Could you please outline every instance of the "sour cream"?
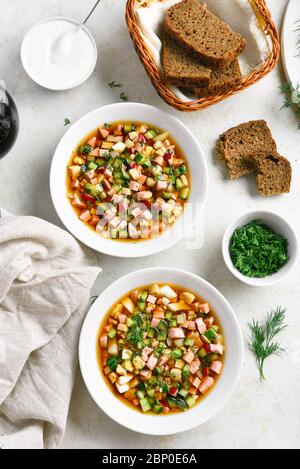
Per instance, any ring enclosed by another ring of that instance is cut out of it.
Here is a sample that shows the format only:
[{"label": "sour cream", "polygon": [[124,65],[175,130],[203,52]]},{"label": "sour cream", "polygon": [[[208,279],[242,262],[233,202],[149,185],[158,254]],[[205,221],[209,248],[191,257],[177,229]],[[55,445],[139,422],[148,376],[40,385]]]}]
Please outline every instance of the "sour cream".
[{"label": "sour cream", "polygon": [[97,48],[94,39],[86,27],[72,20],[61,17],[57,17],[44,20],[31,28],[26,35],[23,41],[21,51],[21,57],[24,68],[28,75],[37,83],[46,88],[54,90],[63,90],[75,87],[87,80],[93,71],[95,67],[97,59]]}]

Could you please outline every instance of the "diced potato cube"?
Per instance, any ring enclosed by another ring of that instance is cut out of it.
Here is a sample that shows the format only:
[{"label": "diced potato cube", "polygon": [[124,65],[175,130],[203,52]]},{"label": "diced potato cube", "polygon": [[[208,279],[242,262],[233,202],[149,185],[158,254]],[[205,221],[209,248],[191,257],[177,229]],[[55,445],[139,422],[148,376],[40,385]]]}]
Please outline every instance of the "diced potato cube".
[{"label": "diced potato cube", "polygon": [[128,311],[132,314],[134,312],[135,306],[132,300],[128,297],[126,298],[122,301],[122,303],[127,310]]},{"label": "diced potato cube", "polygon": [[168,309],[173,312],[182,311],[189,311],[190,309],[189,305],[188,305],[183,301],[182,300],[177,303],[171,303],[168,305]]},{"label": "diced potato cube", "polygon": [[117,383],[116,382],[116,387],[119,393],[122,394],[123,394],[129,390],[130,388],[128,383],[123,385],[121,385]]},{"label": "diced potato cube", "polygon": [[111,372],[113,373],[110,373],[108,377],[111,382],[114,383],[115,383],[115,382],[117,378],[117,374],[115,372]]},{"label": "diced potato cube", "polygon": [[184,301],[186,304],[190,305],[195,301],[196,297],[192,293],[188,292],[182,292],[180,296],[180,299]]},{"label": "diced potato cube", "polygon": [[133,377],[133,375],[132,374],[128,374],[125,376],[121,376],[117,379],[117,383],[121,385],[129,383]]},{"label": "diced potato cube", "polygon": [[122,364],[123,368],[130,372],[133,372],[134,370],[134,368],[130,359],[126,359],[126,361],[125,359],[123,363],[122,361]]},{"label": "diced potato cube", "polygon": [[123,349],[122,352],[122,359],[124,360],[133,358],[132,357],[132,351],[131,351],[127,349]]},{"label": "diced potato cube", "polygon": [[131,140],[135,140],[138,139],[138,133],[135,131],[133,131],[128,134],[128,135]]},{"label": "diced potato cube", "polygon": [[126,147],[130,149],[131,148],[134,146],[134,142],[132,140],[128,139],[126,139],[125,142]]},{"label": "diced potato cube", "polygon": [[122,142],[117,142],[112,148],[112,149],[120,154],[124,152],[126,148],[126,145]]},{"label": "diced potato cube", "polygon": [[176,298],[177,296],[177,294],[170,286],[166,285],[164,287],[163,285],[160,289],[161,294],[171,300]]},{"label": "diced potato cube", "polygon": [[73,180],[74,179],[75,179],[79,177],[81,173],[81,167],[79,166],[69,166],[68,169],[69,173]]},{"label": "diced potato cube", "polygon": [[176,380],[174,381],[180,382],[181,380],[181,370],[177,368],[172,368],[170,372],[170,375],[171,379]]},{"label": "diced potato cube", "polygon": [[150,294],[155,296],[159,296],[161,292],[160,289],[159,285],[155,284],[154,284],[150,286],[149,292]]},{"label": "diced potato cube", "polygon": [[141,357],[135,356],[137,357],[134,357],[132,361],[133,361],[133,364],[136,369],[139,370],[143,369],[145,366],[145,361],[140,358]]},{"label": "diced potato cube", "polygon": [[125,376],[127,373],[125,369],[120,365],[118,365],[116,370],[117,374],[122,375],[120,376]]}]

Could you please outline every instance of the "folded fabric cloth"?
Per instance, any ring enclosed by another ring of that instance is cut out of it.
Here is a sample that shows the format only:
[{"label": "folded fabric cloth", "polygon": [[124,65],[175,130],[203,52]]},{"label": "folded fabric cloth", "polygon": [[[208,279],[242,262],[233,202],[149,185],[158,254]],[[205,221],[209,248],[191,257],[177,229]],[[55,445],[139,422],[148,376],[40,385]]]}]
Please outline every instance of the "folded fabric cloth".
[{"label": "folded fabric cloth", "polygon": [[71,394],[77,367],[77,350],[79,334],[90,296],[90,291],[101,269],[97,265],[96,257],[82,248],[70,234],[51,224],[37,218],[8,216],[0,219],[0,447],[9,449],[16,448],[54,448],[59,444],[65,428]]},{"label": "folded fabric cloth", "polygon": [[[206,4],[209,9],[227,23],[235,31],[241,34],[247,40],[247,45],[245,49],[239,57],[239,62],[241,69],[243,75],[247,75],[257,68],[269,56],[270,52],[268,41],[258,24],[256,16],[249,0],[201,0],[201,4]],[[156,65],[161,68],[160,54],[162,45],[161,38],[162,27],[166,10],[182,0],[173,0],[153,1],[145,9],[146,2],[136,2],[136,14],[138,22],[144,37],[145,42],[152,52]],[[169,85],[170,89],[181,99],[187,101],[192,100],[184,94],[176,87]]]}]

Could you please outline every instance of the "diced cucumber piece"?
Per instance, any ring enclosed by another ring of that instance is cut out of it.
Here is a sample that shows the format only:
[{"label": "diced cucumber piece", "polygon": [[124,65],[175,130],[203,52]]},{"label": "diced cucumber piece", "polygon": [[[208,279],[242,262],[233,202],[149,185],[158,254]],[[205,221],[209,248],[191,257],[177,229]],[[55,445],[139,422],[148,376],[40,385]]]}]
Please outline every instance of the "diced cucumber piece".
[{"label": "diced cucumber piece", "polygon": [[155,333],[154,329],[150,329],[148,333],[148,337],[153,338],[155,334]]},{"label": "diced cucumber piece", "polygon": [[189,408],[191,408],[195,406],[196,402],[195,398],[191,395],[188,395],[185,399],[185,401]]},{"label": "diced cucumber piece", "polygon": [[116,329],[113,328],[109,330],[107,334],[110,339],[112,339],[116,336],[117,332]]},{"label": "diced cucumber piece", "polygon": [[176,360],[182,357],[183,354],[181,350],[177,349],[173,350],[172,349],[171,356],[174,361],[175,360]]},{"label": "diced cucumber piece", "polygon": [[184,398],[186,398],[188,395],[188,391],[182,388],[182,390],[181,388],[178,392],[178,394]]},{"label": "diced cucumber piece", "polygon": [[181,176],[185,174],[186,174],[186,167],[187,166],[183,165],[181,166],[177,168],[176,167],[175,174],[177,176]]},{"label": "diced cucumber piece", "polygon": [[168,312],[165,314],[165,318],[168,320],[170,320],[172,317],[172,313],[170,312]]},{"label": "diced cucumber piece", "polygon": [[187,339],[184,339],[184,345],[185,345],[189,347],[193,346],[194,344],[194,339],[189,338],[185,338]]},{"label": "diced cucumber piece", "polygon": [[175,183],[177,191],[179,191],[184,187],[183,184],[179,178],[177,178],[176,181],[176,183]]},{"label": "diced cucumber piece", "polygon": [[140,163],[143,159],[143,155],[142,157],[141,153],[138,152],[134,159],[134,160],[136,163]]},{"label": "diced cucumber piece", "polygon": [[146,302],[144,300],[140,300],[137,302],[137,306],[139,310],[139,311],[144,312],[146,308]]},{"label": "diced cucumber piece", "polygon": [[133,327],[135,324],[135,322],[132,318],[128,318],[126,322],[126,325],[129,327]]},{"label": "diced cucumber piece", "polygon": [[159,404],[155,404],[157,405],[154,405],[153,409],[154,413],[159,414],[163,411],[163,406]]},{"label": "diced cucumber piece", "polygon": [[198,354],[200,357],[201,358],[205,358],[207,355],[207,353],[204,348],[201,348],[198,353]]},{"label": "diced cucumber piece", "polygon": [[149,176],[146,180],[146,185],[149,187],[154,187],[156,183],[155,179],[150,177]]},{"label": "diced cucumber piece", "polygon": [[143,391],[139,390],[137,390],[136,393],[137,398],[141,399],[145,398],[145,393]]},{"label": "diced cucumber piece", "polygon": [[96,170],[98,167],[98,165],[92,161],[90,161],[87,165],[88,170]]},{"label": "diced cucumber piece", "polygon": [[142,301],[146,301],[148,297],[149,293],[148,291],[143,291],[140,297],[140,298]]},{"label": "diced cucumber piece", "polygon": [[168,322],[164,320],[161,320],[158,326],[158,329],[161,331],[166,331],[168,328]]},{"label": "diced cucumber piece", "polygon": [[169,324],[171,328],[172,327],[176,327],[177,325],[177,321],[175,320],[171,320]]},{"label": "diced cucumber piece", "polygon": [[204,336],[211,342],[216,339],[217,335],[217,332],[212,328],[211,328],[206,331],[205,330]]},{"label": "diced cucumber piece", "polygon": [[127,134],[135,130],[135,126],[132,124],[125,124],[124,127],[125,134],[126,132]]},{"label": "diced cucumber piece", "polygon": [[153,129],[148,130],[145,134],[145,138],[149,140],[150,139],[152,139],[158,135],[158,134],[157,130]]},{"label": "diced cucumber piece", "polygon": [[155,389],[151,389],[151,388],[147,390],[147,394],[148,396],[153,398],[155,394]]},{"label": "diced cucumber piece", "polygon": [[190,192],[189,188],[182,188],[179,193],[179,197],[183,200],[186,200],[188,197]]},{"label": "diced cucumber piece", "polygon": [[163,192],[162,197],[166,200],[170,200],[172,197],[172,193],[167,192]]},{"label": "diced cucumber piece", "polygon": [[100,158],[95,161],[95,163],[99,166],[97,167],[102,167],[106,165],[106,160],[104,158]]},{"label": "diced cucumber piece", "polygon": [[166,340],[167,338],[167,333],[165,332],[160,332],[157,336],[157,340],[162,341]]},{"label": "diced cucumber piece", "polygon": [[167,131],[165,132],[164,132],[160,134],[159,134],[154,137],[153,138],[154,141],[162,141],[162,142],[168,138],[169,136],[169,132]]}]

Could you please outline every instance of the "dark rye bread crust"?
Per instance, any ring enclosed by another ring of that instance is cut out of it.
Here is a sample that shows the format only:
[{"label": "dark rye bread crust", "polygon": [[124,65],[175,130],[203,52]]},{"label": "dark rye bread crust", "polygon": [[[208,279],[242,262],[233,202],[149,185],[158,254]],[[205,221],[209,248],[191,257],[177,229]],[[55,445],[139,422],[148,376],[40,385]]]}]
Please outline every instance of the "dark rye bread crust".
[{"label": "dark rye bread crust", "polygon": [[165,29],[168,33],[191,49],[200,58],[202,62],[208,65],[212,64],[217,65],[235,60],[239,53],[241,53],[245,47],[246,43],[245,39],[240,35],[231,30],[229,26],[200,4],[198,0],[183,0],[183,1],[171,7],[167,12],[165,18]]},{"label": "dark rye bread crust", "polygon": [[257,174],[256,180],[259,193],[264,196],[272,196],[290,192],[292,173],[292,169],[289,161],[276,152],[259,152],[253,156],[255,163]]},{"label": "dark rye bread crust", "polygon": [[230,179],[236,179],[249,173],[255,171],[255,163],[252,156],[262,151],[265,152],[277,152],[277,146],[268,127],[267,123],[263,119],[242,124],[230,129],[221,135],[216,146],[218,156],[220,160],[224,161],[227,165]]},{"label": "dark rye bread crust", "polygon": [[191,54],[181,45],[171,38],[166,34],[164,34],[163,39],[162,57],[163,77],[164,80],[178,86],[207,86],[210,80],[211,70],[206,66],[201,64],[198,59]]},{"label": "dark rye bread crust", "polygon": [[225,65],[211,67],[212,71],[209,83],[208,85],[204,87],[199,85],[193,89],[194,93],[199,97],[204,97],[213,96],[226,93],[228,91],[237,87],[242,81],[242,77],[240,68],[238,60],[236,60]]}]

